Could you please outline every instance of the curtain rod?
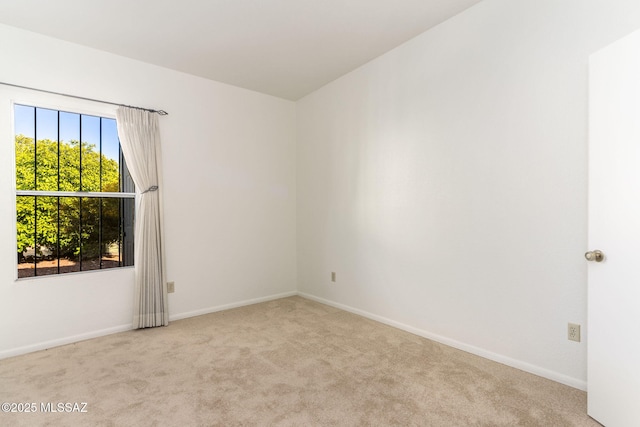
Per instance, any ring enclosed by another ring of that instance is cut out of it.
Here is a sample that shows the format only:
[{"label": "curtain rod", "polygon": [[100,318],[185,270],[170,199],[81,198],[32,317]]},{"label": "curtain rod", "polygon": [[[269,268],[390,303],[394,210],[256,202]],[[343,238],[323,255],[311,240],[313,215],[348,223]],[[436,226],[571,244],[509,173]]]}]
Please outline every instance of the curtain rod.
[{"label": "curtain rod", "polygon": [[4,82],[0,82],[1,85],[9,86],[19,88],[57,95],[73,98],[90,101],[106,104],[125,107],[132,108],[158,114],[162,116],[168,115],[167,111],[161,110],[149,109],[147,108],[132,106],[113,102],[95,99],[68,94],[57,92],[41,89],[13,84]]}]

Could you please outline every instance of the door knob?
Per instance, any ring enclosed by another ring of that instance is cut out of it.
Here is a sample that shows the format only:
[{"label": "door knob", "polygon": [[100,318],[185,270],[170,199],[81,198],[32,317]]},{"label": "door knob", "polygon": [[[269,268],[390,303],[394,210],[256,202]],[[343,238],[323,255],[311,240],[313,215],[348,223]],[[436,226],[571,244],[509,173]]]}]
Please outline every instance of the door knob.
[{"label": "door knob", "polygon": [[601,262],[604,260],[604,256],[603,252],[599,250],[594,250],[596,251],[590,251],[586,252],[584,256],[585,256],[586,260],[590,261]]}]

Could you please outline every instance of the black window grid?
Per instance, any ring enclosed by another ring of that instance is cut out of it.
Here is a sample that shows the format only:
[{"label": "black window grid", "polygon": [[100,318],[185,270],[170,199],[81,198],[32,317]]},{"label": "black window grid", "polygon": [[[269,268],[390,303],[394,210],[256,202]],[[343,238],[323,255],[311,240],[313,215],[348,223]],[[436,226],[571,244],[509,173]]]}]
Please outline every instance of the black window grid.
[{"label": "black window grid", "polygon": [[[61,139],[60,134],[60,111],[56,109],[57,121],[57,191],[38,191],[38,132],[37,107],[24,105],[33,108],[34,144],[34,190],[17,190],[16,197],[33,197],[34,205],[33,213],[34,217],[33,242],[34,256],[33,275],[38,277],[38,249],[39,245],[38,230],[38,197],[55,197],[57,201],[56,224],[57,233],[55,257],[57,261],[56,274],[61,274],[60,257],[61,226],[60,203],[61,198],[78,198],[79,225],[77,230],[80,241],[78,259],[79,271],[83,271],[83,249],[82,239],[83,229],[83,199],[99,198],[98,226],[99,230],[98,248],[103,248],[103,207],[105,199],[119,199],[118,244],[118,267],[133,265],[133,244],[128,252],[125,261],[125,239],[127,233],[124,219],[128,216],[132,227],[133,215],[133,203],[126,204],[125,199],[135,199],[135,187],[127,169],[121,147],[118,148],[119,171],[118,180],[118,192],[103,192],[103,125],[104,117],[99,117],[99,192],[93,192],[83,191],[83,163],[83,119],[87,115],[79,114],[79,139],[78,143],[79,155],[79,192],[67,192],[61,191],[60,150]],[[99,269],[103,269],[103,254],[102,249],[99,258]],[[129,233],[133,237],[132,229]]]}]

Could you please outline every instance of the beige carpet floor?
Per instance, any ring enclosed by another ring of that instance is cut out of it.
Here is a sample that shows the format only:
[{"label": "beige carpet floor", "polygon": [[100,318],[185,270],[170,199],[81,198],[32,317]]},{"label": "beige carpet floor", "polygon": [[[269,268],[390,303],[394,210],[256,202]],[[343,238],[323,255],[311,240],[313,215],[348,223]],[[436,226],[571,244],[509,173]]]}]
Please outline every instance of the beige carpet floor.
[{"label": "beige carpet floor", "polygon": [[[334,308],[298,297],[292,297],[173,322],[168,327],[125,332],[7,359],[0,361],[0,402],[37,403],[36,413],[0,413],[0,426],[38,426],[42,425],[79,426],[268,426],[599,426],[586,413],[586,393],[425,339]],[[78,403],[86,402],[86,412],[42,412],[41,404]]]}]

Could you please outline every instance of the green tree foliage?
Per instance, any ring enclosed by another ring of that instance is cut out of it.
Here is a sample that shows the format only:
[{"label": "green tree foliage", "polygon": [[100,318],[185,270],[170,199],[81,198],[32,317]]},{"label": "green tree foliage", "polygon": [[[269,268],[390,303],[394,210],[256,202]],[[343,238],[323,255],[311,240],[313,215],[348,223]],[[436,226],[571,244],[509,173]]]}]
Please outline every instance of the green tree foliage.
[{"label": "green tree foliage", "polygon": [[[59,237],[59,257],[64,258],[76,258],[82,249],[83,258],[90,259],[99,257],[109,245],[119,240],[119,199],[108,199],[69,197],[47,197],[17,196],[17,251],[20,257],[28,247],[33,247],[41,255],[44,247],[53,254],[57,254]],[[33,138],[18,134],[15,139],[16,167],[16,186],[17,190],[117,192],[119,187],[119,167],[117,161],[108,158],[96,151],[95,145],[84,143],[72,140],[68,142],[61,141],[39,140],[34,145]],[[102,247],[100,247],[100,211],[102,211]],[[34,231],[37,223],[37,241]],[[82,158],[82,171],[79,167]]]}]

